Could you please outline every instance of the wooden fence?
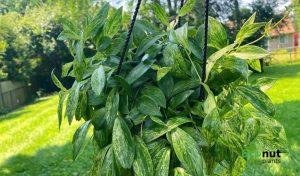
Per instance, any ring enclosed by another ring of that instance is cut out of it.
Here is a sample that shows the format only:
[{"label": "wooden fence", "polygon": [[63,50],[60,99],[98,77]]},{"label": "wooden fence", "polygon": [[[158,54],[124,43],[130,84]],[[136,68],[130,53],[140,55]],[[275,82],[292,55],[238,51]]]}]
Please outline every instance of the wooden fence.
[{"label": "wooden fence", "polygon": [[20,82],[6,81],[2,81],[4,82],[0,82],[0,110],[4,111],[7,110],[11,110],[16,108],[24,104],[27,100],[29,96],[28,93],[29,93],[28,88],[26,85],[26,84]]}]

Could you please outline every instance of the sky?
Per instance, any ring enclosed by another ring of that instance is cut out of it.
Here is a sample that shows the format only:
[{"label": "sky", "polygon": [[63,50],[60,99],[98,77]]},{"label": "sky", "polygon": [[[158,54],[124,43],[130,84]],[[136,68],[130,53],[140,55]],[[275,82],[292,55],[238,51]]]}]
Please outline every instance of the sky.
[{"label": "sky", "polygon": [[[241,6],[246,6],[246,5],[251,3],[252,2],[256,0],[239,0]],[[284,10],[286,6],[290,5],[291,4],[291,0],[284,0],[285,1],[285,4],[280,7],[282,8],[278,10]],[[267,1],[269,0],[265,0]],[[282,1],[284,1],[282,0],[280,0]]]}]

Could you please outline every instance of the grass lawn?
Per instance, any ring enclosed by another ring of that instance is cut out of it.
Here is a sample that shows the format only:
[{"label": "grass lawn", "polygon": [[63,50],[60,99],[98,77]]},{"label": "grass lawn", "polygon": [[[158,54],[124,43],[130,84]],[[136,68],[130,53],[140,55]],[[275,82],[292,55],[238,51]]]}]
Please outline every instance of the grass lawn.
[{"label": "grass lawn", "polygon": [[[91,166],[91,155],[87,152],[83,153],[78,159],[77,161],[73,162],[71,152],[72,148],[71,141],[73,133],[80,124],[79,122],[72,124],[71,129],[68,125],[65,120],[60,131],[58,129],[58,123],[56,113],[56,109],[58,100],[58,96],[51,96],[38,101],[31,105],[27,106],[1,117],[0,118],[0,175],[59,175],[84,175]],[[86,149],[92,151],[91,145]]]},{"label": "grass lawn", "polygon": [[285,155],[281,160],[280,164],[273,163],[271,164],[262,164],[260,159],[262,151],[252,150],[251,160],[248,165],[246,175],[252,176],[256,175],[258,176],[263,175],[268,176],[272,175],[277,176],[300,176],[300,163],[299,159],[300,153],[300,89],[300,63],[289,64],[275,65],[270,67],[266,67],[265,72],[261,74],[254,75],[254,78],[265,76],[270,77],[277,79],[276,83],[274,85],[267,93],[270,97],[276,107],[276,112],[275,119],[277,120],[284,126],[288,141],[290,152],[289,157]]},{"label": "grass lawn", "polygon": [[[84,175],[91,166],[92,149],[92,145],[88,145],[85,151],[77,161],[73,162],[71,156],[71,139],[74,132],[80,123],[74,123],[70,129],[65,120],[60,131],[58,129],[56,113],[57,96],[53,96],[40,100],[33,104],[20,109],[1,117],[0,118],[0,175]],[[279,175],[281,176],[300,175],[300,165],[295,158],[300,156],[300,98],[300,63],[297,64],[266,67],[265,72],[254,77],[267,76],[279,79],[272,89],[268,90],[268,94],[274,102],[277,109],[276,115],[276,119],[282,123],[286,130],[289,141],[292,158],[284,157],[281,164],[259,164],[260,151],[252,150],[254,154],[250,160],[245,175],[253,176],[256,175],[260,176]]]}]

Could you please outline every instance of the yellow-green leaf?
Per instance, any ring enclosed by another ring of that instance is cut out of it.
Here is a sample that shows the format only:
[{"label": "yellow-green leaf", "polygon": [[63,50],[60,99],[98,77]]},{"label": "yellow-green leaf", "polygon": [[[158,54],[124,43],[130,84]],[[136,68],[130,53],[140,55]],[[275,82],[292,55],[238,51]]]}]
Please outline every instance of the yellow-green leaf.
[{"label": "yellow-green leaf", "polygon": [[187,14],[192,11],[195,6],[196,2],[196,0],[187,0],[184,5],[179,11],[178,14],[179,16],[183,16]]},{"label": "yellow-green leaf", "polygon": [[103,89],[105,85],[106,78],[105,76],[105,72],[103,67],[102,65],[98,67],[93,73],[91,77],[91,84],[92,90],[96,93],[94,94],[99,95],[101,94]]},{"label": "yellow-green leaf", "polygon": [[140,176],[153,176],[154,171],[153,164],[152,160],[147,147],[142,139],[136,136],[135,138],[136,152],[135,158],[133,164],[133,168],[135,175]]},{"label": "yellow-green leaf", "polygon": [[152,10],[153,10],[154,14],[158,20],[162,22],[164,25],[169,26],[169,21],[168,16],[164,8],[160,5],[158,3],[154,2],[151,6]]},{"label": "yellow-green leaf", "polygon": [[72,143],[73,145],[73,160],[75,160],[76,159],[84,144],[85,140],[88,130],[88,129],[90,125],[90,121],[87,121],[85,122],[78,128],[74,134]]},{"label": "yellow-green leaf", "polygon": [[130,130],[126,124],[121,118],[120,118],[115,119],[112,135],[112,146],[115,157],[119,164],[124,168],[131,168],[134,159],[135,153],[135,147],[132,136]]},{"label": "yellow-green leaf", "polygon": [[205,175],[204,167],[204,160],[201,153],[198,148],[198,146],[196,142],[191,136],[181,129],[177,128],[172,131],[171,130],[171,135],[172,145],[174,149],[176,155],[179,160],[188,173],[192,175],[199,176]]}]

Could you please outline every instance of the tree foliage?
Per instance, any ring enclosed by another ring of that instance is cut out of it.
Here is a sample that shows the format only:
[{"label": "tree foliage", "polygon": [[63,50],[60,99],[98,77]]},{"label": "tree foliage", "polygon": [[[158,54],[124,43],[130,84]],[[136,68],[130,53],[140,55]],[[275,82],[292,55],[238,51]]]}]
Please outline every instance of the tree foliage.
[{"label": "tree foliage", "polygon": [[[74,60],[63,66],[62,75],[76,79],[70,89],[64,88],[56,76],[52,73],[53,80],[60,89],[59,120],[61,122],[63,106],[66,106],[65,115],[70,123],[76,119],[85,121],[74,134],[73,141],[74,146],[73,153],[75,159],[83,148],[88,128],[93,129],[93,139],[95,146],[95,157],[91,175],[192,175],[196,176],[207,175],[241,175],[247,162],[243,152],[253,143],[264,145],[265,149],[278,149],[285,151],[285,135],[282,126],[272,118],[275,112],[273,104],[266,94],[262,91],[262,87],[270,84],[270,79],[261,79],[250,82],[248,78],[251,74],[248,67],[248,61],[258,59],[268,55],[267,51],[256,46],[245,44],[245,40],[258,30],[265,26],[260,23],[255,23],[255,14],[243,24],[233,43],[228,43],[228,37],[222,24],[212,17],[209,21],[209,54],[207,66],[206,80],[201,80],[201,74],[203,39],[203,27],[185,24],[178,28],[174,28],[173,22],[166,24],[166,18],[170,19],[169,15],[161,9],[155,11],[158,20],[162,20],[164,26],[157,28],[149,21],[142,19],[137,21],[129,49],[122,67],[120,74],[116,74],[126,33],[122,20],[122,9],[115,9],[106,4],[93,16],[87,15],[85,21],[77,22],[73,20],[64,22],[64,29],[59,38],[67,43]],[[199,99],[199,90],[201,85],[205,90],[206,96],[203,101]],[[187,7],[184,14],[191,11],[192,7]]]},{"label": "tree foliage", "polygon": [[89,0],[79,0],[75,1],[71,0],[65,1],[42,1],[38,0],[32,1],[0,1],[1,10],[0,21],[0,80],[10,80],[23,81],[31,85],[34,90],[43,90],[47,92],[55,91],[55,88],[49,78],[49,74],[54,67],[59,71],[61,70],[61,64],[71,61],[72,57],[65,44],[57,39],[62,30],[60,23],[64,18],[71,19],[78,19],[83,20],[81,15],[93,11]]}]

